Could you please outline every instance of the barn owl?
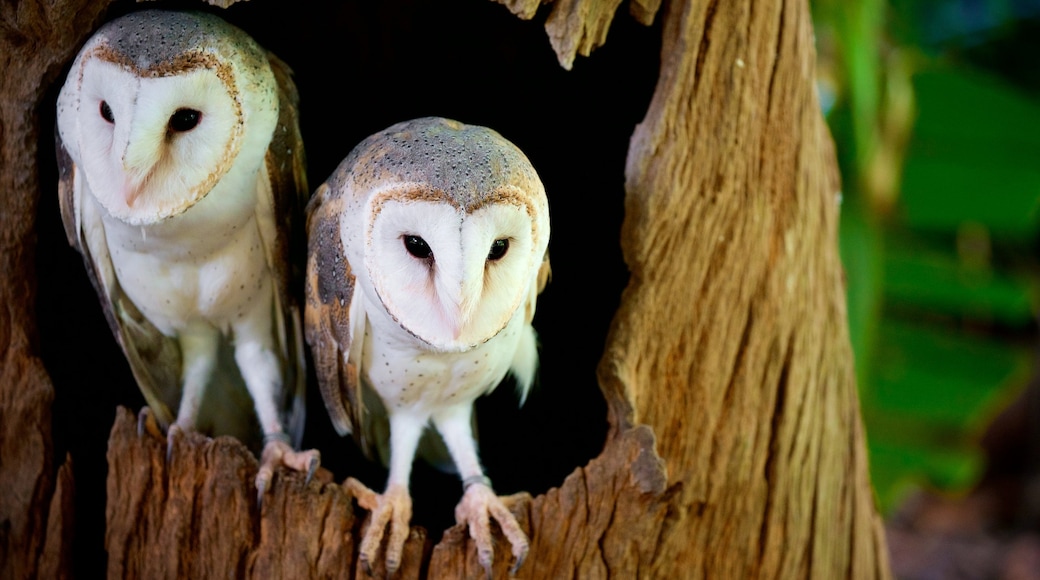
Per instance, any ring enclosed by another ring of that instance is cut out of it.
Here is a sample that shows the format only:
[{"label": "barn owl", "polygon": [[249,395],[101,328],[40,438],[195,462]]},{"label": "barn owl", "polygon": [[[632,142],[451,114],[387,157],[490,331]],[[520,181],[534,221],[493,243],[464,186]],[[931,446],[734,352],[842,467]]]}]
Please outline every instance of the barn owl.
[{"label": "barn owl", "polygon": [[493,554],[489,518],[496,520],[511,545],[517,569],[526,554],[529,541],[503,500],[494,493],[480,463],[472,428],[472,401],[495,388],[508,372],[514,374],[522,402],[535,377],[538,357],[532,321],[536,300],[549,275],[547,251],[550,230],[547,195],[531,163],[517,147],[492,130],[440,118],[422,118],[397,124],[362,141],[315,193],[308,207],[308,257],[306,279],[305,327],[323,397],[335,427],[343,435],[351,432],[368,455],[377,453],[390,470],[385,491],[379,495],[351,477],[346,482],[362,507],[371,511],[371,523],[360,545],[360,561],[369,569],[389,528],[384,560],[389,574],[398,568],[411,517],[409,481],[414,455],[428,451],[430,458],[449,457],[463,482],[464,494],[455,511],[457,522],[467,524],[477,546],[479,563],[490,573]]},{"label": "barn owl", "polygon": [[57,106],[60,207],[69,243],[81,252],[111,328],[123,351],[152,413],[168,431],[168,451],[180,430],[203,430],[264,440],[256,485],[261,499],[279,465],[312,474],[319,461],[318,451],[296,452],[303,428],[305,373],[300,306],[294,276],[302,289],[304,251],[303,212],[307,195],[303,150],[297,123],[297,94],[286,65],[262,49],[243,32],[212,15],[150,10],[130,14],[103,25],[87,42],[75,60],[61,90]]}]

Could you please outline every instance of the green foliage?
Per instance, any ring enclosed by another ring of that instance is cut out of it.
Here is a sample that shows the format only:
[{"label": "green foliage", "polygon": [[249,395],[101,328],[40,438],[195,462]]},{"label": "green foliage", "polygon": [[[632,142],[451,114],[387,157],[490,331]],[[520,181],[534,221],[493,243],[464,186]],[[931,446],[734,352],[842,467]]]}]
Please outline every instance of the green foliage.
[{"label": "green foliage", "polygon": [[920,71],[914,81],[920,109],[907,157],[903,182],[902,207],[906,225],[916,230],[956,231],[963,223],[975,222],[1003,237],[1012,237],[1019,243],[1028,243],[1037,233],[1040,184],[1040,106],[992,76],[961,68],[942,67]]},{"label": "green foliage", "polygon": [[[834,78],[836,99],[827,116],[837,143],[844,187],[840,248],[847,275],[850,337],[855,354],[874,485],[882,511],[888,514],[910,488],[925,486],[955,493],[971,488],[986,465],[977,441],[996,413],[1019,393],[1032,373],[1039,270],[1033,256],[1040,232],[1040,109],[1037,98],[955,56],[985,41],[987,31],[1010,26],[1040,2],[905,0],[825,0],[814,4],[823,70]],[[904,140],[899,135],[907,101],[917,113],[907,117]],[[895,172],[894,188],[885,189],[885,171]],[[913,92],[909,101],[892,90],[905,86]],[[890,62],[913,63],[910,68],[885,67]]]}]

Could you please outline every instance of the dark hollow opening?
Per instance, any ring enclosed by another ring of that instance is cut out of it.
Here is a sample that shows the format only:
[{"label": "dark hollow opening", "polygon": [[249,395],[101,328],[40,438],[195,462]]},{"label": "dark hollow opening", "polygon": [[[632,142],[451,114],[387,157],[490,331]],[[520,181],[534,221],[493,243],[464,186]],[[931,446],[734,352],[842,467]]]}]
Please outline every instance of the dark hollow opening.
[{"label": "dark hollow opening", "polygon": [[[609,325],[628,277],[618,241],[623,212],[625,159],[630,136],[648,108],[659,66],[660,26],[645,28],[619,9],[606,43],[589,58],[578,57],[571,72],[560,68],[543,27],[549,8],[543,7],[532,21],[520,21],[504,7],[487,0],[316,3],[297,11],[270,0],[253,0],[216,13],[240,27],[293,68],[301,100],[301,127],[307,152],[310,188],[317,188],[359,140],[398,121],[432,114],[493,128],[524,150],[543,179],[551,203],[553,279],[539,300],[535,323],[541,346],[540,376],[524,407],[520,409],[510,380],[476,403],[482,460],[499,493],[544,493],[601,452],[607,431],[606,406],[595,377]],[[138,411],[144,402],[105,321],[78,254],[67,245],[58,210],[53,142],[54,102],[64,74],[41,107],[40,179],[43,191],[38,219],[38,318],[43,360],[55,384],[55,450],[59,463],[67,450],[73,455],[76,483],[76,572],[91,576],[104,568],[103,539],[107,440],[117,404]],[[324,464],[339,482],[351,474],[377,490],[384,488],[386,470],[363,460],[350,438],[341,439],[333,431],[312,376],[304,448],[320,448]],[[458,478],[417,462],[413,474],[414,523],[426,527],[435,541],[454,522],[453,509],[461,494]],[[108,17],[144,7],[205,7],[199,2],[137,4],[117,1]]]}]

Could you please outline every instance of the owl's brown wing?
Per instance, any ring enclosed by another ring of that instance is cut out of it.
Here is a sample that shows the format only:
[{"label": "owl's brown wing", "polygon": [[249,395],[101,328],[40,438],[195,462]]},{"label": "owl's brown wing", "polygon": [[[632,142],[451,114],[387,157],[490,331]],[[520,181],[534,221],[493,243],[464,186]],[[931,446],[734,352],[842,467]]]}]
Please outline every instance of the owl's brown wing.
[{"label": "owl's brown wing", "polygon": [[149,322],[122,290],[116,278],[106,240],[104,226],[97,208],[86,188],[86,184],[58,136],[56,145],[59,173],[58,193],[62,219],[69,243],[82,255],[88,275],[97,293],[110,329],[123,350],[140,389],[156,418],[165,429],[174,419],[171,409],[178,408],[181,393],[180,382],[181,354],[177,341],[164,335]]},{"label": "owl's brown wing", "polygon": [[302,440],[305,416],[306,371],[301,315],[303,272],[306,248],[304,213],[308,195],[305,152],[298,124],[298,95],[289,67],[269,52],[268,57],[278,87],[279,117],[265,159],[267,188],[260,184],[257,215],[263,237],[268,264],[273,273],[276,293],[274,323],[277,334],[283,381],[282,399],[278,401],[286,431],[297,448]]},{"label": "owl's brown wing", "polygon": [[364,411],[360,373],[360,351],[363,343],[365,322],[363,310],[356,302],[361,298],[355,291],[355,278],[346,259],[340,235],[339,217],[343,203],[343,197],[329,197],[330,188],[324,183],[315,193],[307,209],[308,253],[305,289],[306,294],[305,321],[307,341],[310,347],[321,393],[333,424],[340,435],[353,434],[366,454],[371,453],[371,446],[362,417]]}]

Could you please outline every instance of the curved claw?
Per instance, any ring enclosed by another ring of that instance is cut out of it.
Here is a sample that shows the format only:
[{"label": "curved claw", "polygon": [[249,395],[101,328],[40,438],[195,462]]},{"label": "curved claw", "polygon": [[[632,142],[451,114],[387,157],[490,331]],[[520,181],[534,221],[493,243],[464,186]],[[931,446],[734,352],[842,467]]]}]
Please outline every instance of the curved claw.
[{"label": "curved claw", "polygon": [[146,423],[150,414],[150,410],[147,406],[143,406],[138,414],[137,419],[137,431],[138,437],[143,437],[146,429]]},{"label": "curved claw", "polygon": [[256,482],[257,492],[257,501],[258,507],[262,508],[263,500],[268,484],[267,480],[262,480],[258,477]]},{"label": "curved claw", "polygon": [[527,550],[525,549],[521,555],[517,556],[514,565],[510,569],[510,575],[515,576],[518,570],[521,566],[525,560],[527,555]]},{"label": "curved claw", "polygon": [[181,427],[175,423],[172,423],[167,432],[167,438],[166,461],[168,465],[171,463],[173,451],[177,439],[181,433]]},{"label": "curved claw", "polygon": [[256,479],[256,484],[258,491],[258,501],[270,488],[275,472],[279,466],[284,466],[299,472],[307,472],[306,482],[309,483],[320,464],[320,454],[317,450],[301,451],[295,451],[289,444],[286,438],[269,435],[265,438],[266,442],[261,456],[260,465]]},{"label": "curved claw", "polygon": [[315,473],[320,464],[320,452],[314,449],[314,454],[311,458],[307,471],[307,474],[305,480],[305,485],[309,485],[312,480]]}]

